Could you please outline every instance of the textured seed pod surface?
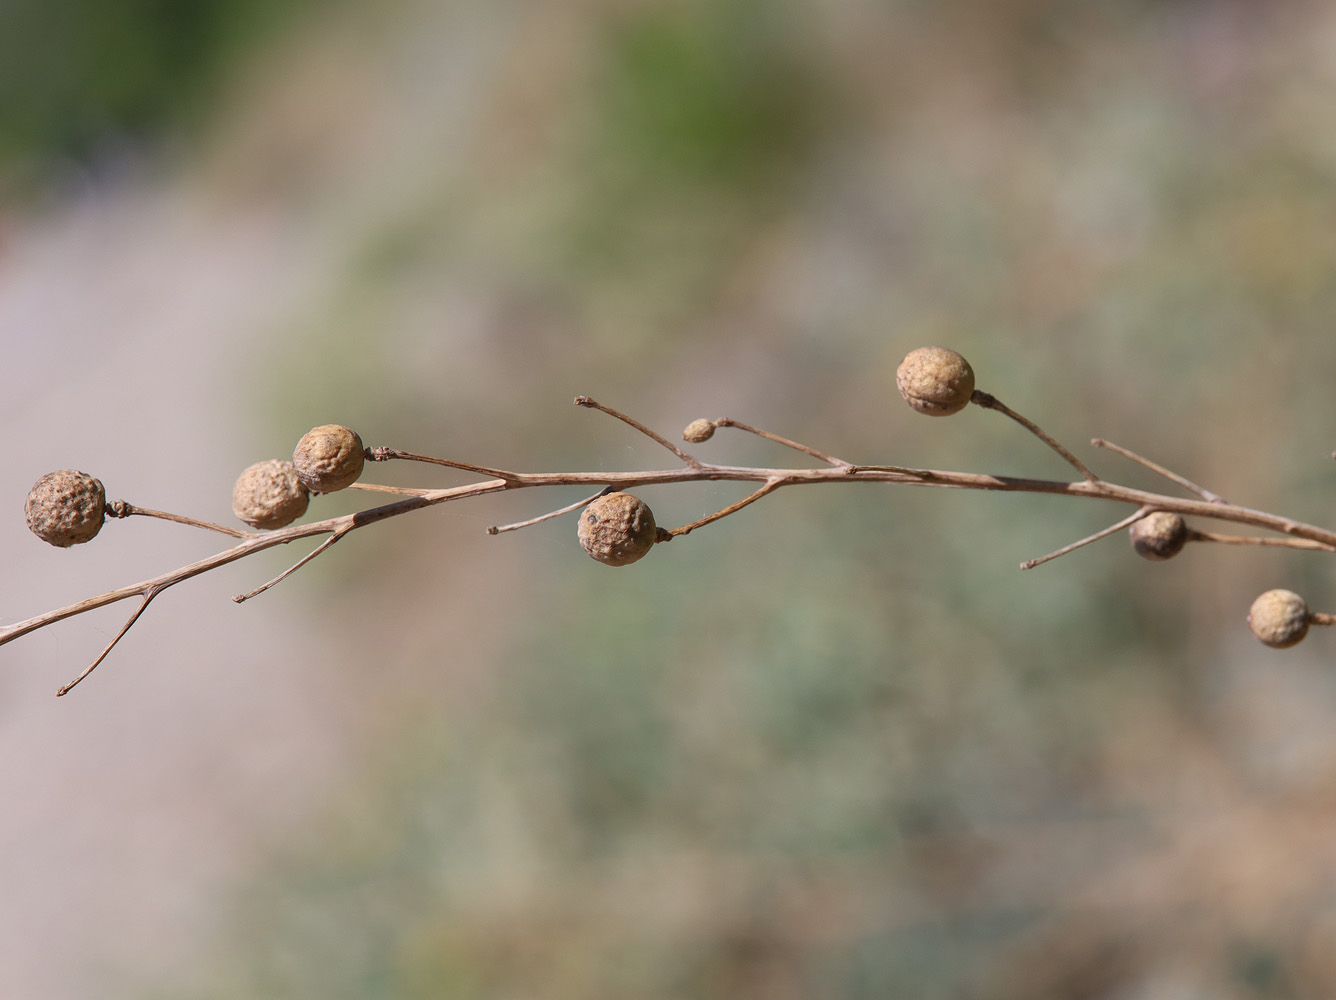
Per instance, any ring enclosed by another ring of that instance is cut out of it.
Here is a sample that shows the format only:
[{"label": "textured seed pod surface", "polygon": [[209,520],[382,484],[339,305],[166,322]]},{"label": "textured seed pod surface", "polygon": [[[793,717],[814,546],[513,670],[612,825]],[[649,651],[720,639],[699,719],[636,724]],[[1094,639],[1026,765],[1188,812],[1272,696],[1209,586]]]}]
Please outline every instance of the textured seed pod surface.
[{"label": "textured seed pod surface", "polygon": [[350,429],[340,425],[322,425],[314,428],[302,437],[295,449],[292,462],[302,482],[311,493],[332,493],[352,485],[361,475],[365,459],[365,449],[359,435]]},{"label": "textured seed pod surface", "polygon": [[1262,594],[1253,602],[1248,615],[1249,627],[1261,642],[1274,648],[1286,648],[1295,645],[1306,636],[1310,622],[1310,615],[1305,601],[1299,594],[1285,589],[1273,589]]},{"label": "textured seed pod surface", "polygon": [[656,541],[657,527],[651,510],[642,500],[630,494],[618,492],[598,498],[585,507],[579,519],[578,536],[581,545],[589,555],[598,561],[611,566],[623,566],[633,563],[646,555]]},{"label": "textured seed pod surface", "polygon": [[961,410],[969,403],[975,387],[975,377],[971,367],[964,357],[955,351],[942,347],[931,346],[916,349],[906,356],[897,370],[897,387],[907,403],[918,412],[935,416],[951,415]]},{"label": "textured seed pod surface", "polygon": [[236,480],[233,493],[233,511],[240,520],[258,529],[270,530],[286,526],[306,512],[310,496],[291,462],[280,460],[269,460],[250,465]]},{"label": "textured seed pod surface", "polygon": [[684,440],[693,443],[699,443],[709,440],[715,432],[715,426],[713,422],[707,419],[697,419],[688,424],[683,433]]},{"label": "textured seed pod surface", "polygon": [[1149,560],[1160,561],[1170,559],[1181,551],[1188,539],[1188,529],[1182,517],[1174,513],[1163,511],[1156,511],[1133,523],[1129,529],[1130,542],[1137,554]]},{"label": "textured seed pod surface", "polygon": [[42,540],[59,547],[67,547],[91,540],[99,531],[105,519],[105,489],[98,479],[77,470],[61,470],[44,475],[30,490],[25,503],[25,515],[29,529]]}]

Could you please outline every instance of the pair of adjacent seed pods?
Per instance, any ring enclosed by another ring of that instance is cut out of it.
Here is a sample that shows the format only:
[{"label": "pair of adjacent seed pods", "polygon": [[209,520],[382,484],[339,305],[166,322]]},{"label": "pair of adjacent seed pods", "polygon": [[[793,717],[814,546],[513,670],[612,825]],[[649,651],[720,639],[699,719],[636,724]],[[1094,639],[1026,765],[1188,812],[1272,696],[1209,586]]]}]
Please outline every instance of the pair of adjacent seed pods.
[{"label": "pair of adjacent seed pods", "polygon": [[[291,462],[274,460],[253,464],[237,479],[233,493],[234,514],[255,528],[272,529],[287,525],[306,512],[310,493],[329,493],[348,487],[361,476],[366,453],[358,434],[337,424],[314,428],[300,439]],[[106,519],[107,507],[105,489],[100,479],[79,470],[61,470],[43,475],[26,495],[25,516],[30,531],[49,544],[64,548],[90,541],[99,533]]]}]

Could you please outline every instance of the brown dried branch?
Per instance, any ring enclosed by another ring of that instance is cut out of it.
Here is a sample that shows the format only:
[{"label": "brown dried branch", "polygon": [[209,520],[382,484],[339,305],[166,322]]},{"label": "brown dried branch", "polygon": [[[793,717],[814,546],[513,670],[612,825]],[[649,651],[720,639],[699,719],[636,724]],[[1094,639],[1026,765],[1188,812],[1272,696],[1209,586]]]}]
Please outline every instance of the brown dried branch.
[{"label": "brown dried branch", "polygon": [[[659,541],[681,536],[733,514],[785,486],[856,482],[1053,495],[1105,501],[1135,507],[1134,513],[1109,527],[1021,566],[1030,568],[1104,538],[1155,512],[1237,524],[1272,532],[1274,537],[1237,536],[1187,529],[1189,540],[1236,544],[1273,545],[1336,552],[1336,531],[1229,503],[1172,472],[1098,438],[1095,444],[1121,453],[1196,494],[1200,499],[1163,495],[1124,486],[1099,478],[1047,433],[988,394],[971,390],[956,401],[956,409],[933,409],[932,383],[917,382],[913,405],[922,412],[954,413],[968,401],[1011,417],[1064,458],[1083,478],[1073,482],[881,465],[855,465],[808,446],[729,419],[697,423],[737,427],[827,463],[825,468],[758,468],[707,463],[695,458],[627,415],[581,395],[575,403],[610,414],[664,447],[683,462],[682,468],[643,471],[522,473],[380,447],[364,450],[371,461],[404,460],[438,465],[484,476],[483,481],[442,489],[408,488],[355,483],[356,488],[400,494],[403,498],[350,514],[264,532],[247,532],[116,502],[108,508],[115,518],[140,513],[220,532],[240,539],[233,547],[148,580],[109,591],[0,629],[0,645],[65,619],[136,596],[142,602],[114,638],[85,672],[58,692],[64,695],[101,663],[159,593],[182,582],[270,548],[307,538],[327,536],[315,549],[261,587],[233,598],[240,602],[262,593],[305,565],[352,531],[418,510],[471,497],[514,490],[587,485],[599,488],[593,496],[531,519],[487,529],[494,534],[536,524],[583,507],[610,492],[660,485],[726,481],[759,483],[749,495],[701,519],[672,530],[657,529]],[[1312,612],[1307,620],[1314,624],[1331,624],[1332,616]]]}]

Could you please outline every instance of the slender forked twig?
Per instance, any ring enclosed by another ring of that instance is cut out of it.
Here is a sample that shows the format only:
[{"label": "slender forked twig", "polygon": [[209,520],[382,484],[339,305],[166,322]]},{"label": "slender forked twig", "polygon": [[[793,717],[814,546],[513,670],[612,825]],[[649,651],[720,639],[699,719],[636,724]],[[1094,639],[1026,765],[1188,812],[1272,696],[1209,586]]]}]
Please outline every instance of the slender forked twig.
[{"label": "slender forked twig", "polygon": [[730,418],[722,418],[712,421],[715,427],[729,427],[738,429],[777,443],[789,448],[806,454],[836,467],[848,468],[852,467],[852,463],[832,456],[805,445]]},{"label": "slender forked twig", "polygon": [[1057,453],[1089,482],[1098,482],[1099,478],[1067,449],[1033,422],[1004,404],[991,394],[976,390],[972,394],[970,402],[981,407],[998,411],[1020,424],[1046,444]]},{"label": "slender forked twig", "polygon": [[[615,417],[665,447],[684,463],[680,468],[650,471],[521,473],[453,460],[434,458],[382,447],[366,449],[372,461],[403,459],[453,468],[487,477],[482,481],[444,489],[419,489],[358,484],[360,488],[402,494],[401,499],[345,515],[265,532],[248,532],[122,504],[115,516],[143,514],[217,531],[240,539],[235,546],[157,577],[113,590],[0,629],[0,645],[62,620],[136,596],[141,602],[106,648],[78,678],[58,691],[66,694],[102,662],[157,595],[176,584],[267,549],[309,537],[328,535],[320,545],[274,579],[235,599],[241,602],[269,589],[358,528],[443,503],[510,490],[586,484],[600,489],[590,498],[528,520],[487,529],[494,534],[545,521],[582,507],[608,492],[658,485],[719,481],[753,482],[760,485],[744,498],[690,524],[659,533],[660,541],[683,535],[721,519],[786,486],[859,482],[1068,496],[1131,505],[1137,510],[1114,525],[1022,566],[1037,566],[1111,534],[1156,510],[1274,531],[1276,537],[1228,536],[1190,529],[1190,540],[1277,546],[1336,551],[1336,531],[1229,503],[1174,473],[1100,439],[1095,444],[1124,454],[1196,494],[1200,499],[1169,496],[1122,486],[1097,477],[1051,436],[989,395],[975,391],[971,401],[1011,417],[1063,457],[1083,478],[1072,482],[881,465],[854,465],[809,447],[731,420],[716,423],[755,433],[827,463],[829,468],[759,468],[703,463],[628,416],[582,395],[575,402]],[[1326,625],[1330,616],[1313,613],[1312,622]]]},{"label": "slender forked twig", "polygon": [[1151,513],[1151,507],[1142,507],[1132,514],[1101,530],[1040,557],[1022,562],[1019,567],[1023,570],[1028,570],[1060,557],[1124,529]]},{"label": "slender forked twig", "polygon": [[115,518],[126,518],[132,516],[145,516],[200,528],[237,538],[247,538],[251,533],[246,531],[167,512],[159,511],[132,505],[124,501],[117,500],[106,503],[106,515]]},{"label": "slender forked twig", "polygon": [[1094,446],[1113,451],[1145,467],[1210,502],[1226,503],[1224,498],[1212,492],[1152,461],[1130,450],[1101,438],[1095,438],[1090,442]]}]

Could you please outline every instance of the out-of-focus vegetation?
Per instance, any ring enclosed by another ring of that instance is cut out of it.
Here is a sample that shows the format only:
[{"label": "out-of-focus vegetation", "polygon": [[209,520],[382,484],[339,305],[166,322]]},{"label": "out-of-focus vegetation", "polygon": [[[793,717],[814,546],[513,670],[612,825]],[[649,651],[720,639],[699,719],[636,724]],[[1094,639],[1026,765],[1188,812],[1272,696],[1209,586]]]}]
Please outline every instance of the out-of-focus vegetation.
[{"label": "out-of-focus vegetation", "polygon": [[[1241,622],[1252,596],[1284,580],[1325,609],[1336,601],[1327,563],[1309,555],[1192,549],[1166,566],[1140,562],[1116,539],[1023,575],[1015,567],[1122,514],[1057,499],[870,488],[789,490],[616,571],[584,558],[569,520],[483,540],[482,526],[535,513],[505,499],[381,532],[379,548],[346,543],[299,577],[350,652],[328,677],[364,709],[363,770],[241,879],[198,976],[147,996],[383,998],[820,997],[1008,1000],[1336,996],[1335,675],[1326,634],[1281,659],[1256,646]],[[1120,441],[1239,501],[1331,522],[1336,292],[1336,19],[1322,5],[1285,2],[679,2],[519,4],[411,3],[366,33],[353,13],[294,33],[253,107],[231,108],[206,169],[211,196],[256,203],[319,232],[329,280],[281,330],[249,388],[263,427],[316,424],[356,409],[367,441],[530,470],[660,464],[665,457],[599,415],[566,413],[571,394],[588,392],[669,432],[695,417],[733,415],[853,459],[1049,476],[1067,471],[1008,422],[974,410],[942,422],[915,417],[894,396],[893,368],[911,347],[946,342],[971,358],[981,384],[1079,450],[1093,434]],[[724,486],[644,493],[663,524],[690,522],[733,496]],[[108,88],[130,121],[158,115],[177,99],[150,85],[176,63],[146,61],[144,90]],[[762,442],[721,432],[701,453],[756,464],[791,460]],[[87,117],[47,115],[25,133],[49,148],[87,139]],[[1107,453],[1091,460],[1117,480],[1149,481]]]},{"label": "out-of-focus vegetation", "polygon": [[195,123],[216,96],[228,68],[247,47],[289,17],[303,0],[118,0],[114,4],[87,0],[8,0],[0,6],[0,178],[25,187],[39,183],[52,164],[91,163]]}]

